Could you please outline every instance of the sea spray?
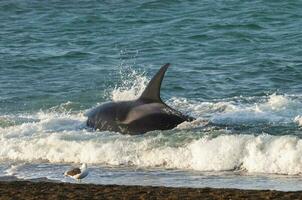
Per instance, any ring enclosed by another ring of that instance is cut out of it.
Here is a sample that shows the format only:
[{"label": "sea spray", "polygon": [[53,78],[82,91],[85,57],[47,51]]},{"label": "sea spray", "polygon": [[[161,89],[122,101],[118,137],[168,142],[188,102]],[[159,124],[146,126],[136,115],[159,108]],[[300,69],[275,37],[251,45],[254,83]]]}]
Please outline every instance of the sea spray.
[{"label": "sea spray", "polygon": [[111,93],[111,99],[114,101],[120,101],[133,100],[137,98],[141,95],[145,88],[148,82],[148,78],[142,74],[139,73],[133,70],[130,74],[126,74],[122,72],[121,73],[121,78],[122,82],[120,86],[115,86],[115,87]]}]

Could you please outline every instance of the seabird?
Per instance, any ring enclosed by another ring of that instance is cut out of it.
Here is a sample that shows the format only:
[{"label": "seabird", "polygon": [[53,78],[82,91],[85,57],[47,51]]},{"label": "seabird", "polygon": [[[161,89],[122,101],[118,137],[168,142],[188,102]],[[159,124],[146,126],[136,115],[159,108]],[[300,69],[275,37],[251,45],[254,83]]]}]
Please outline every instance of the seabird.
[{"label": "seabird", "polygon": [[80,182],[80,180],[86,177],[89,173],[89,172],[87,168],[87,164],[85,163],[84,162],[80,168],[74,168],[65,172],[64,175],[67,176],[71,177],[75,179]]}]

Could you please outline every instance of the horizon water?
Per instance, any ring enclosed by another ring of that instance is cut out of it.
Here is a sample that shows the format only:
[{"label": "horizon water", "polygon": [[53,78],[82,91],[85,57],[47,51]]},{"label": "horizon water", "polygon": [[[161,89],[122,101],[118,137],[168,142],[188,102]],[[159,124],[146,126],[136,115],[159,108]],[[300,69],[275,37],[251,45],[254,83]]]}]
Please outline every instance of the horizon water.
[{"label": "horizon water", "polygon": [[[302,190],[302,45],[302,5],[300,1],[284,2],[262,1],[251,2],[239,1],[222,2],[200,1],[112,1],[108,2],[88,1],[33,1],[0,1],[0,177],[13,176],[22,179],[44,178],[66,182],[75,182],[63,176],[64,171],[81,163],[87,163],[91,173],[82,182],[100,184],[147,185],[183,187],[204,187],[253,189]],[[103,102],[131,100],[140,96],[150,79],[165,62],[171,63],[162,84],[161,97],[168,105],[197,119],[192,122],[186,122],[171,130],[150,132],[144,135],[132,136],[105,131],[95,131],[86,128],[86,112]]]}]

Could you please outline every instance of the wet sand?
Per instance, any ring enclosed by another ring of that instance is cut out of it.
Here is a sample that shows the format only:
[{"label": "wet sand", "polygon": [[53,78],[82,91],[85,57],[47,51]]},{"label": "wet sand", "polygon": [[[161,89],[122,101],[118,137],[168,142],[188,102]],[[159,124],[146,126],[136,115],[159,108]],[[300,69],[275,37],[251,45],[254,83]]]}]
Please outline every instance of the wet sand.
[{"label": "wet sand", "polygon": [[205,188],[184,188],[162,187],[140,186],[130,186],[108,185],[80,184],[62,183],[43,181],[11,181],[0,181],[0,199],[52,199],[50,200],[59,199],[206,199],[226,199],[230,200],[243,199],[302,199],[302,192],[286,192],[263,190],[264,191],[256,190],[223,189]]}]

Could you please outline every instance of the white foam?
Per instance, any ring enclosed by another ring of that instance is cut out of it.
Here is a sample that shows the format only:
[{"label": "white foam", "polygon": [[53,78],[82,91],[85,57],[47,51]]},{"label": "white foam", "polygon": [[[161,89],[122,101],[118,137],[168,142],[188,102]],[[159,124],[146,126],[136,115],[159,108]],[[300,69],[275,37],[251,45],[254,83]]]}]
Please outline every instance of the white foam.
[{"label": "white foam", "polygon": [[205,126],[209,124],[209,121],[208,120],[200,119],[196,119],[196,120],[189,122],[186,121],[178,125],[175,129],[183,130],[188,129],[194,128],[201,127]]},{"label": "white foam", "polygon": [[281,95],[274,94],[270,95],[268,100],[266,104],[263,105],[269,107],[269,109],[276,110],[281,110],[286,108],[291,102],[287,97]]},{"label": "white foam", "polygon": [[[55,132],[49,134],[48,128],[44,129],[43,123],[33,123],[31,129],[22,125],[9,130],[9,136],[1,130],[0,144],[1,146],[0,154],[1,160],[10,160],[31,162],[32,161],[45,161],[53,163],[65,162],[88,163],[96,163],[114,165],[133,165],[141,167],[157,167],[200,170],[201,171],[210,171],[233,170],[238,168],[255,173],[296,174],[302,173],[302,161],[301,157],[302,149],[302,144],[301,140],[293,136],[277,136],[263,135],[259,136],[245,135],[223,135],[213,138],[206,136],[196,139],[189,140],[185,137],[178,138],[179,134],[173,135],[152,134],[145,137],[141,137],[125,136],[117,134],[111,134],[96,132],[88,132],[85,130],[79,130]],[[26,127],[28,131],[21,131]]]},{"label": "white foam", "polygon": [[[233,99],[228,99],[215,102],[201,102],[197,100],[188,100],[184,98],[171,98],[167,103],[171,106],[193,115],[198,118],[195,122],[180,124],[172,134],[152,133],[142,136],[128,136],[106,132],[90,131],[83,129],[86,119],[82,112],[77,113],[67,112],[55,109],[31,114],[26,118],[31,119],[24,123],[0,128],[0,160],[4,162],[8,160],[21,162],[42,161],[53,163],[69,162],[82,163],[92,163],[114,165],[134,165],[140,167],[155,167],[185,169],[190,169],[204,171],[215,171],[239,169],[254,173],[297,174],[302,174],[302,146],[301,139],[293,136],[251,135],[229,135],[229,132],[221,130],[226,134],[213,138],[209,134],[205,135],[200,131],[189,132],[191,128],[203,126],[206,119],[223,123],[255,123],[264,121],[273,122],[290,122],[302,112],[300,100],[289,96],[273,94],[269,96],[260,98],[245,104]],[[123,97],[123,93],[119,93],[118,98]],[[134,92],[129,95],[134,98]],[[299,122],[300,116],[295,120]]]},{"label": "white foam", "polygon": [[298,115],[294,118],[294,122],[295,122],[300,126],[302,126],[302,116]]},{"label": "white foam", "polygon": [[[261,122],[262,123],[291,123],[294,117],[302,113],[302,105],[301,101],[289,96],[272,94],[272,95],[261,97],[256,98],[252,101],[248,103],[241,103],[237,98],[223,100],[216,102],[202,102],[194,100],[188,100],[184,98],[176,98],[174,97],[167,101],[168,104],[172,106],[197,118],[208,119],[215,123],[220,124],[253,124]],[[240,97],[240,100],[247,100],[249,97]]]}]

